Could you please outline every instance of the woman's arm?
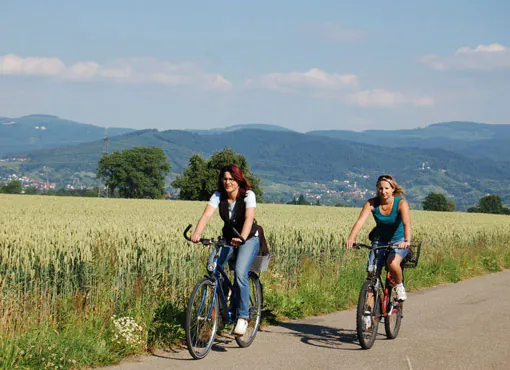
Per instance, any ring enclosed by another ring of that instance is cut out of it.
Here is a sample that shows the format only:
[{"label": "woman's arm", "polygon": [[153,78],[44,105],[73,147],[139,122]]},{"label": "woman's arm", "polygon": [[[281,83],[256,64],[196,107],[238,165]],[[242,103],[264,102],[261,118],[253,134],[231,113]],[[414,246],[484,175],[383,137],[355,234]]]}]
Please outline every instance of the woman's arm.
[{"label": "woman's arm", "polygon": [[346,247],[349,249],[353,247],[354,241],[357,235],[363,226],[366,220],[369,216],[372,210],[372,203],[369,199],[365,204],[361,212],[348,237],[346,243]]},{"label": "woman's arm", "polygon": [[401,215],[402,221],[404,228],[404,235],[405,241],[400,243],[399,244],[399,248],[401,248],[405,249],[409,247],[411,242],[412,233],[411,232],[411,226],[410,209],[408,203],[404,198],[400,203],[399,206],[399,211]]},{"label": "woman's arm", "polygon": [[191,235],[191,240],[195,243],[199,243],[202,233],[210,219],[214,213],[216,209],[216,208],[209,204],[208,203],[204,211],[197,224],[194,232],[192,236]]}]

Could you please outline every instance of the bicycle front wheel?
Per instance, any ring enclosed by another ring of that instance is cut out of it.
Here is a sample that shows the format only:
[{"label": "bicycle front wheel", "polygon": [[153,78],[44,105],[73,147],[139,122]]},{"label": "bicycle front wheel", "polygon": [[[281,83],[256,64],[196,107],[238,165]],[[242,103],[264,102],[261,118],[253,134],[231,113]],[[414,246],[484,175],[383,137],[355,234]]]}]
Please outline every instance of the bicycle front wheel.
[{"label": "bicycle front wheel", "polygon": [[241,336],[236,336],[235,339],[238,345],[243,348],[249,347],[252,344],[259,329],[261,321],[262,299],[262,288],[261,283],[258,276],[255,273],[251,272],[249,274],[250,296],[250,302],[248,326],[247,330],[245,334]]},{"label": "bicycle front wheel", "polygon": [[357,308],[356,325],[357,334],[360,344],[363,349],[370,349],[373,345],[377,335],[378,326],[380,321],[380,304],[377,290],[372,281],[366,281],[363,285],[360,292]]},{"label": "bicycle front wheel", "polygon": [[189,351],[193,358],[197,359],[201,359],[205,357],[212,347],[217,327],[218,319],[218,298],[215,294],[215,283],[209,279],[204,278],[196,285],[191,295],[188,305],[186,316],[186,327],[185,325],[187,345]]},{"label": "bicycle front wheel", "polygon": [[396,290],[391,284],[388,288],[389,292],[388,304],[387,305],[387,310],[385,318],[385,329],[386,335],[388,339],[395,339],[398,335],[400,329],[403,313],[403,302],[398,300]]}]

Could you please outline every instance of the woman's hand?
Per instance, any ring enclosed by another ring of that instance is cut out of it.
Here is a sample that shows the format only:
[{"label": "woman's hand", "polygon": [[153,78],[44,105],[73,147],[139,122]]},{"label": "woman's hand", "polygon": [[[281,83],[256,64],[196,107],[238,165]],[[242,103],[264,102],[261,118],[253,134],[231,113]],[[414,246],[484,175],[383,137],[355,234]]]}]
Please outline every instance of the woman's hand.
[{"label": "woman's hand", "polygon": [[354,240],[347,240],[346,243],[346,248],[348,249],[352,249],[354,244]]},{"label": "woman's hand", "polygon": [[197,244],[200,243],[201,235],[201,233],[197,233],[196,231],[192,234],[191,239],[192,242]]},{"label": "woman's hand", "polygon": [[239,238],[232,238],[230,244],[235,247],[239,247],[242,243],[242,240]]},{"label": "woman's hand", "polygon": [[410,242],[406,241],[401,241],[403,242],[399,242],[398,247],[400,249],[408,249],[410,246]]}]

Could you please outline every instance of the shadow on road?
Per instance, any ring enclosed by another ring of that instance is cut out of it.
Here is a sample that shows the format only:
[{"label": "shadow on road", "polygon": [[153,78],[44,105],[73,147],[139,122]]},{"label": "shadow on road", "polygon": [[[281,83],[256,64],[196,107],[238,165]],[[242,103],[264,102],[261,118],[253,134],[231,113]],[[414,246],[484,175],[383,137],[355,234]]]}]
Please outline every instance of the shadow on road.
[{"label": "shadow on road", "polygon": [[[292,333],[284,333],[286,334],[300,337],[301,341],[306,344],[325,348],[349,350],[357,350],[361,348],[357,339],[356,331],[349,329],[340,329],[319,325],[307,324],[301,323],[283,322],[278,325],[293,331]],[[345,347],[341,347],[346,344],[350,344],[352,346]]]},{"label": "shadow on road", "polygon": [[[152,356],[165,359],[181,361],[194,361],[190,354],[188,358],[182,358],[182,353],[189,353],[185,345],[179,347],[169,348],[155,352],[151,352]],[[234,338],[229,336],[221,336],[217,335],[210,351],[219,352],[226,352],[230,349],[235,349],[240,347],[231,343],[234,342]]]}]

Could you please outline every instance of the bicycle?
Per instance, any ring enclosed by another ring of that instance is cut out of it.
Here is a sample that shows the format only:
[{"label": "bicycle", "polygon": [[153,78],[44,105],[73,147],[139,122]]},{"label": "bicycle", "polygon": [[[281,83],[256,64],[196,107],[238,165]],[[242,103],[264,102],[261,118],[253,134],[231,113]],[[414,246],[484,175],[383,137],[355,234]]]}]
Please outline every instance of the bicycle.
[{"label": "bicycle", "polygon": [[[396,284],[388,270],[386,274],[386,279],[383,287],[381,277],[381,269],[377,268],[375,272],[369,272],[360,292],[357,306],[356,323],[356,329],[359,342],[363,349],[370,349],[374,344],[376,337],[380,320],[384,316],[385,330],[387,339],[394,339],[398,336],[403,316],[404,302],[397,299]],[[404,277],[404,268],[409,268],[416,267],[419,259],[422,242],[417,242],[410,246],[411,250],[401,263],[403,279]],[[370,250],[385,250],[398,249],[396,245],[390,245],[374,247],[365,244],[355,243],[354,248],[366,248]],[[375,266],[378,266],[378,259],[382,258],[386,259],[386,253],[376,253],[375,262]]]},{"label": "bicycle", "polygon": [[[227,324],[233,325],[229,333],[231,335],[237,322],[235,302],[235,293],[231,282],[224,270],[217,262],[222,248],[228,244],[225,238],[221,237],[208,239],[201,238],[200,243],[205,246],[211,246],[215,249],[214,260],[207,265],[207,275],[198,282],[192,291],[187,308],[185,329],[188,350],[194,359],[202,359],[207,355],[212,347],[215,336],[219,326],[218,320],[221,318],[223,326]],[[261,271],[259,255],[249,271],[250,290],[250,302],[248,328],[244,335],[235,337],[237,344],[243,348],[249,347],[253,342],[260,326],[263,297],[263,286],[258,276],[254,271],[254,265],[258,264],[258,271]],[[187,234],[192,226],[191,223],[184,232],[184,236],[187,240],[191,241]],[[245,241],[234,228],[234,232],[244,243]],[[263,267],[267,268],[267,264],[262,263]]]}]

